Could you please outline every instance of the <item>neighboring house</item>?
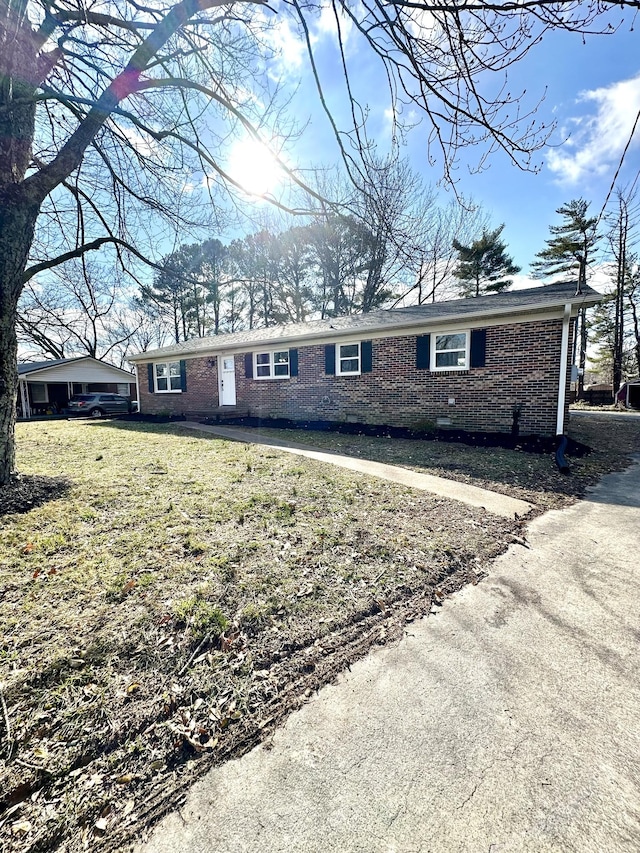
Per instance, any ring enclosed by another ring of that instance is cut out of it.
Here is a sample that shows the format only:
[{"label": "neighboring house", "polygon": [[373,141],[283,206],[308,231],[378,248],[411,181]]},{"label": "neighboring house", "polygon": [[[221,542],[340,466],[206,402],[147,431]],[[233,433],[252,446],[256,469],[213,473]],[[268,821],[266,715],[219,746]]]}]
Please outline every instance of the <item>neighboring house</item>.
[{"label": "neighboring house", "polygon": [[640,378],[635,378],[624,383],[616,395],[616,402],[625,405],[627,408],[640,409]]},{"label": "neighboring house", "polygon": [[96,392],[118,393],[130,398],[135,392],[135,376],[127,371],[120,369],[89,356],[18,364],[19,389],[18,394],[18,417],[27,419],[34,416],[59,413],[67,406],[70,398],[74,394]]},{"label": "neighboring house", "polygon": [[607,406],[613,404],[614,400],[613,386],[609,383],[594,383],[584,387],[583,392],[583,400],[589,404],[595,406]]},{"label": "neighboring house", "polygon": [[142,413],[169,413],[202,416],[238,411],[265,418],[278,417],[301,420],[381,424],[426,429],[437,426],[476,431],[510,432],[514,423],[514,411],[519,412],[520,433],[550,435],[563,432],[567,411],[574,321],[579,308],[596,304],[602,297],[589,287],[577,295],[575,281],[479,297],[266,328],[196,339],[130,357],[137,370],[139,407]]}]

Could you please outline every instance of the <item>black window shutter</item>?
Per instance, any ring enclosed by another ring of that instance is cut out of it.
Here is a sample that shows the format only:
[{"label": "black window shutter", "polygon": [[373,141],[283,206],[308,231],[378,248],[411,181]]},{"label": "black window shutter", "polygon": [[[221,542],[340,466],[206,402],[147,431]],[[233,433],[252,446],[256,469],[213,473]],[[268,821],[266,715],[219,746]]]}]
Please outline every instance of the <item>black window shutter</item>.
[{"label": "black window shutter", "polygon": [[294,348],[289,350],[289,362],[290,376],[293,377],[298,376],[298,350]]},{"label": "black window shutter", "polygon": [[147,365],[148,369],[148,385],[150,394],[155,392],[154,379],[154,366],[151,362]]},{"label": "black window shutter", "polygon": [[187,391],[186,364],[186,360],[180,360],[180,369],[181,389],[182,393]]},{"label": "black window shutter", "polygon": [[416,341],[416,369],[430,369],[430,334],[417,336]]},{"label": "black window shutter", "polygon": [[470,368],[484,367],[486,363],[486,329],[475,329],[471,331],[470,358]]},{"label": "black window shutter", "polygon": [[333,344],[326,344],[325,347],[325,375],[334,375],[336,371],[335,364],[336,358],[335,354],[336,346]]},{"label": "black window shutter", "polygon": [[361,341],[361,372],[363,373],[372,372],[372,341]]},{"label": "black window shutter", "polygon": [[245,354],[245,378],[253,378],[253,354],[249,352]]}]

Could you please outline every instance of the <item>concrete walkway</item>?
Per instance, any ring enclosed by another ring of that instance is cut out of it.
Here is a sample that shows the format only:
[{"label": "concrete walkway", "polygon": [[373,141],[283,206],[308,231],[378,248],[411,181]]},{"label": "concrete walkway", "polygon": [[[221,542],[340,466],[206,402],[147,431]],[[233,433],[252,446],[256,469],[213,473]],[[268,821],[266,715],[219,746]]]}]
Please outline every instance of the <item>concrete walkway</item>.
[{"label": "concrete walkway", "polygon": [[205,425],[195,422],[180,422],[179,426],[212,434],[225,439],[268,446],[281,451],[302,456],[380,478],[409,487],[426,491],[473,506],[483,508],[492,513],[510,518],[525,516],[532,508],[531,504],[524,501],[471,485],[427,474],[416,472],[402,467],[339,454],[330,451],[316,449],[308,445],[285,442],[282,439],[264,435],[259,430]]},{"label": "concrete walkway", "polygon": [[640,851],[640,564],[640,463],[623,473],[606,477],[590,499],[533,520],[529,530],[530,549],[514,546],[491,566],[489,578],[456,594],[433,616],[409,626],[400,644],[371,653],[335,684],[324,689],[275,734],[272,750],[260,748],[211,772],[192,788],[182,812],[167,816],[140,853],[419,853],[619,853]]}]

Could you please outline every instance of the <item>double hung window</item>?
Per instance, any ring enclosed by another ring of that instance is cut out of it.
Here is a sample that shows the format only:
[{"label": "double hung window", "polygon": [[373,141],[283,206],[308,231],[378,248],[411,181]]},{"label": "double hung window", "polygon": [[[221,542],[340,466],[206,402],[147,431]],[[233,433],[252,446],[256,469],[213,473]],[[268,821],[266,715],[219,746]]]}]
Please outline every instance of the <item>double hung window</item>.
[{"label": "double hung window", "polygon": [[433,345],[432,370],[454,370],[467,369],[469,362],[469,334],[465,331],[442,334],[436,334],[432,335]]},{"label": "double hung window", "polygon": [[255,353],[255,372],[254,374],[257,379],[282,378],[290,378],[290,354],[288,350]]},{"label": "double hung window", "polygon": [[361,347],[360,343],[351,343],[349,344],[340,344],[336,345],[336,375],[356,375],[361,373]]},{"label": "double hung window", "polygon": [[158,363],[154,364],[155,382],[155,387],[157,392],[161,392],[182,391],[182,386],[180,364],[179,360],[174,362]]}]

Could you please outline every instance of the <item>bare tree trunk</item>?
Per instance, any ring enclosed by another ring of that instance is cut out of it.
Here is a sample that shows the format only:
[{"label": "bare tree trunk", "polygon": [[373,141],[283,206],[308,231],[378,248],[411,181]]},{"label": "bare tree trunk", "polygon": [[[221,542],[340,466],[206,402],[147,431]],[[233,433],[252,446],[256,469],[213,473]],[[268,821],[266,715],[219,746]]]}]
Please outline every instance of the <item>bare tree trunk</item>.
[{"label": "bare tree trunk", "polygon": [[[586,308],[581,308],[579,312],[580,322],[580,331],[579,368],[576,399],[580,400],[584,399],[584,374],[586,366],[586,359],[588,339],[588,335],[586,319]],[[586,235],[585,238],[585,246],[583,254],[577,256],[579,263],[578,292],[582,292],[586,284],[586,268],[587,248]]]},{"label": "bare tree trunk", "polygon": [[15,425],[18,382],[17,373],[17,304],[23,285],[23,275],[26,265],[39,209],[39,202],[32,202],[21,188],[8,185],[0,194],[0,293],[0,485],[7,483],[15,468]]},{"label": "bare tree trunk", "polygon": [[631,298],[630,305],[632,316],[633,330],[635,341],[635,346],[634,346],[636,362],[636,368],[640,376],[640,318],[639,318],[635,302]]},{"label": "bare tree trunk", "polygon": [[616,225],[618,232],[617,270],[615,300],[614,339],[613,352],[613,375],[612,379],[614,396],[622,384],[622,375],[624,340],[625,319],[624,312],[624,295],[627,266],[626,254],[628,233],[628,214],[626,202],[621,196],[619,202],[619,216]]}]

